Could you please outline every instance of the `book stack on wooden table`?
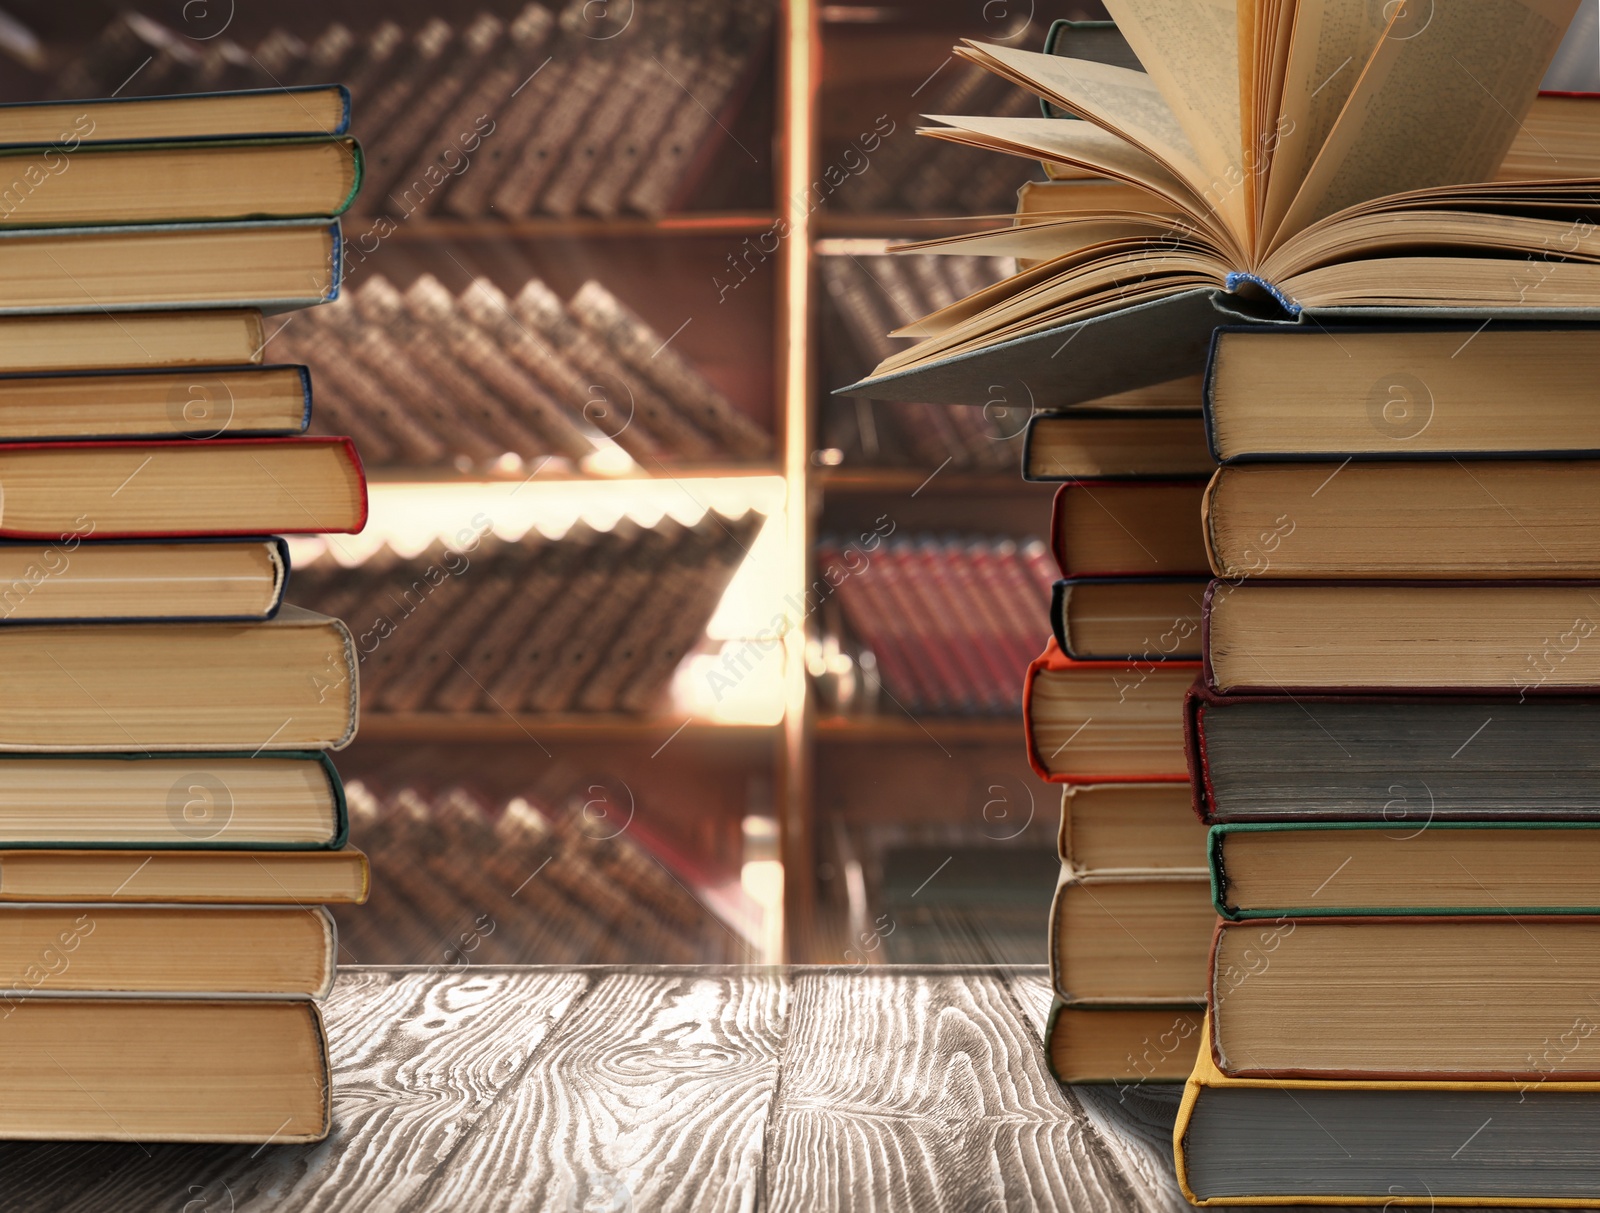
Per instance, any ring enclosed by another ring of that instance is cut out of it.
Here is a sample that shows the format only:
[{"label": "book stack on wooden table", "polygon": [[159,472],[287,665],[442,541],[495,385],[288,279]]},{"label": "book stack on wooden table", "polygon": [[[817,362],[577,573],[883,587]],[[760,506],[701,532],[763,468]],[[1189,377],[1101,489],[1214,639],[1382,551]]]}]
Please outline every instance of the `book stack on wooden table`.
[{"label": "book stack on wooden table", "polygon": [[1589,1146],[1600,1111],[1593,989],[1600,972],[1600,794],[1593,737],[1600,710],[1600,532],[1590,378],[1600,356],[1600,329],[1464,324],[1316,330],[1219,330],[1210,369],[1206,418],[1223,464],[1206,493],[1206,537],[1219,578],[1206,595],[1206,672],[1187,705],[1196,802],[1210,828],[1209,859],[1218,923],[1209,978],[1210,1034],[1179,1117],[1180,1174],[1197,1196],[1370,1192],[1381,1175],[1397,1195],[1592,1197],[1597,1176]]},{"label": "book stack on wooden table", "polygon": [[[1194,1204],[1600,1204],[1600,1063],[1594,958],[1600,933],[1595,720],[1600,718],[1600,538],[1591,388],[1600,350],[1600,254],[1591,186],[1552,154],[1535,165],[1517,133],[1578,5],[1570,0],[1375,9],[1354,2],[1198,5],[1172,0],[1110,0],[1125,55],[1077,57],[971,44],[956,51],[1036,93],[1063,116],[1035,119],[940,117],[937,137],[1066,165],[1060,185],[1030,188],[1014,226],[916,245],[923,250],[1019,257],[1017,275],[916,325],[921,341],[848,390],[877,399],[990,400],[998,380],[1060,410],[1033,421],[1028,469],[1098,474],[1079,449],[1094,425],[1131,427],[1080,406],[1205,370],[1204,417],[1217,470],[1206,483],[1168,485],[1189,507],[1107,509],[1158,485],[1067,482],[1056,505],[1063,575],[1055,644],[1029,673],[1030,752],[1042,775],[1069,783],[1129,773],[1190,791],[1205,824],[1214,931],[1166,954],[1149,944],[1182,876],[1122,899],[1093,870],[1109,836],[1154,840],[1138,811],[1096,806],[1099,788],[1072,792],[1062,844],[1069,862],[1052,934],[1058,994],[1133,1000],[1116,979],[1145,967],[1143,994],[1174,998],[1183,972],[1207,1007],[1174,1135],[1178,1183]],[[1201,677],[1185,696],[1186,670],[1105,643],[1138,614],[1134,587],[1090,575],[1150,574],[1198,540],[1193,572],[1213,571],[1200,620]],[[1057,1012],[1053,1050],[1068,1077],[1128,1080],[1082,1064],[1107,1021]],[[1153,416],[1122,472],[1171,475],[1177,419]],[[1150,197],[1139,210],[1073,178],[1094,176]],[[1157,1058],[1177,1035],[1143,1037]]]},{"label": "book stack on wooden table", "polygon": [[1060,879],[1050,922],[1050,963],[1055,998],[1048,1043],[1055,1074],[1064,1081],[1134,1083],[1180,1079],[1192,1068],[1201,1017],[1205,944],[1213,924],[1203,861],[1203,834],[1190,811],[1182,732],[1182,700],[1200,665],[1200,606],[1207,581],[1206,554],[1195,519],[1213,461],[1205,442],[1197,376],[1115,395],[1071,410],[1037,412],[1029,422],[1022,473],[1029,480],[1061,482],[1052,506],[1051,545],[1058,574],[1050,611],[1051,637],[1024,681],[1024,716],[1030,762],[1042,779],[1061,784]]},{"label": "book stack on wooden table", "polygon": [[324,904],[365,900],[366,858],[345,845],[348,824],[339,777],[324,752],[349,742],[356,725],[356,660],[342,623],[282,603],[290,569],[283,534],[359,531],[368,511],[361,465],[348,439],[302,437],[312,402],[305,368],[263,364],[263,314],[316,304],[338,293],[338,220],[360,182],[360,152],[346,136],[348,93],[332,88],[0,107],[6,188],[0,245],[0,660],[7,671],[0,723],[0,1076],[6,1095],[0,1138],[307,1142],[329,1130],[328,1055],[316,1002],[333,984],[337,937]]}]

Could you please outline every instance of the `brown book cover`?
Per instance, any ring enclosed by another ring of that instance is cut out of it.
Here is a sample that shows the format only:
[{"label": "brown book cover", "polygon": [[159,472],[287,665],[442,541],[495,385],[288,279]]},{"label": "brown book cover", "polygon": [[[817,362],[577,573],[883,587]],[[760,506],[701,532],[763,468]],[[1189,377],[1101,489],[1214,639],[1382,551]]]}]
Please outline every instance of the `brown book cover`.
[{"label": "brown book cover", "polygon": [[[367,127],[365,193],[374,200],[386,200],[395,184],[410,185],[398,176],[419,153],[431,135],[428,118],[448,112],[473,78],[484,68],[506,36],[506,26],[495,14],[480,12],[452,39],[441,36],[432,21],[414,39],[419,60],[414,69],[416,83],[411,94],[402,100],[375,138],[370,133],[379,129],[376,121]],[[366,98],[357,98],[354,109],[365,118],[370,108]],[[457,131],[446,135],[446,147],[462,132]]]},{"label": "brown book cover", "polygon": [[404,293],[406,307],[415,320],[429,327],[466,366],[556,452],[575,462],[594,451],[594,445],[576,426],[567,412],[549,395],[543,386],[510,358],[458,308],[455,297],[434,277],[426,274],[418,278]]},{"label": "brown book cover", "polygon": [[696,78],[682,82],[690,96],[674,106],[672,119],[626,195],[629,208],[646,215],[658,215],[684,206],[718,141],[711,137],[713,129],[726,130],[739,96],[752,82],[756,68],[768,46],[774,7],[766,0],[745,0],[728,8],[721,31]]},{"label": "brown book cover", "polygon": [[658,707],[677,667],[702,639],[719,603],[764,523],[765,517],[752,511],[732,520],[713,512],[710,516],[717,522],[721,536],[701,570],[694,591],[686,597],[679,610],[669,618],[669,626],[626,681],[618,696],[618,705],[623,711],[642,712]]},{"label": "brown book cover", "polygon": [[486,536],[471,553],[447,549],[444,562],[430,569],[430,574],[448,579],[435,595],[446,618],[423,646],[412,646],[411,658],[403,672],[393,680],[376,704],[384,710],[400,712],[417,711],[430,706],[435,689],[459,668],[456,664],[509,604],[530,564],[539,556],[544,543],[536,533],[513,543]]},{"label": "brown book cover", "polygon": [[640,541],[644,528],[625,516],[611,530],[600,533],[587,553],[587,560],[572,572],[559,596],[550,602],[535,625],[515,648],[496,678],[487,685],[494,699],[511,711],[525,710],[545,678],[550,677],[561,661],[567,645],[574,642],[605,593],[610,582],[629,557],[629,550]]},{"label": "brown book cover", "polygon": [[[483,161],[491,157],[491,149],[502,135],[505,113],[521,99],[512,95],[543,62],[555,22],[549,8],[530,2],[505,27],[485,61],[465,79],[462,91],[431,130],[419,140],[410,164],[397,172],[390,185],[423,199],[422,211],[432,210],[435,198],[463,177],[484,171]],[[435,180],[444,182],[439,190],[430,187]]]},{"label": "brown book cover", "polygon": [[411,361],[444,389],[446,399],[454,400],[459,421],[480,435],[494,458],[509,451],[529,460],[547,452],[546,444],[517,418],[467,369],[430,328],[418,323],[405,307],[403,295],[386,279],[378,276],[368,278],[353,295],[358,311],[366,322],[385,331],[393,343],[405,349]]},{"label": "brown book cover", "polygon": [[610,26],[609,13],[587,6],[566,8],[557,20],[568,35],[566,57],[570,60],[561,89],[542,113],[539,122],[520,141],[490,197],[491,208],[504,215],[519,216],[533,212],[546,185],[554,176],[583,129],[610,91],[624,88],[633,66],[630,48],[641,36],[639,24],[629,20],[609,36],[597,36],[595,25],[605,23]]},{"label": "brown book cover", "polygon": [[567,710],[592,671],[596,668],[632,613],[657,609],[650,593],[660,570],[684,536],[685,528],[668,515],[655,526],[642,531],[637,540],[630,544],[601,594],[585,614],[580,624],[565,639],[553,668],[535,682],[525,702],[533,711],[550,712]]},{"label": "brown book cover", "polygon": [[447,392],[410,359],[404,347],[395,342],[384,328],[368,323],[349,294],[339,300],[309,312],[310,336],[301,338],[315,345],[304,352],[316,375],[318,365],[330,365],[344,358],[352,370],[347,378],[356,402],[372,413],[400,445],[405,454],[423,464],[437,463],[458,452],[484,461],[499,454],[483,435],[464,425],[451,405]]},{"label": "brown book cover", "polygon": [[488,687],[501,674],[523,640],[538,628],[546,609],[586,561],[600,534],[580,520],[559,540],[532,541],[525,535],[520,542],[536,547],[504,607],[464,652],[458,653],[459,663],[448,673],[433,694],[433,705],[446,711],[495,711],[501,709]]},{"label": "brown book cover", "polygon": [[639,67],[640,92],[606,153],[599,158],[578,202],[581,209],[602,217],[613,217],[622,211],[627,189],[662,138],[678,107],[692,103],[683,90],[699,75],[707,50],[700,35],[707,12],[705,4],[682,3],[671,10],[688,18],[659,50],[657,63]]},{"label": "brown book cover", "polygon": [[589,378],[586,394],[579,407],[582,416],[640,462],[652,467],[656,454],[665,452],[682,458],[704,458],[715,452],[711,443],[683,419],[673,405],[594,334],[570,315],[563,301],[541,281],[534,279],[526,283],[513,302],[514,317],[529,331],[540,336]]},{"label": "brown book cover", "polygon": [[772,452],[771,437],[759,428],[658,333],[599,282],[592,279],[585,283],[570,302],[569,311],[678,408],[699,430],[711,436],[725,451],[744,458],[759,458]]},{"label": "brown book cover", "polygon": [[704,568],[723,534],[721,520],[710,511],[675,544],[648,590],[649,609],[632,609],[609,645],[602,661],[595,667],[576,698],[575,706],[584,711],[615,710],[619,693],[653,647],[670,631],[672,619],[680,612],[691,608]]}]

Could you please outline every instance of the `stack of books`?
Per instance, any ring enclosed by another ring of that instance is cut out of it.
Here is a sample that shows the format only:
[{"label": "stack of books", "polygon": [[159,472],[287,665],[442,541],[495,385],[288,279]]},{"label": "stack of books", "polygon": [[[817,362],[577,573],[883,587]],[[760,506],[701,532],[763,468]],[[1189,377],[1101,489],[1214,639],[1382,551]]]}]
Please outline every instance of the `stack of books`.
[{"label": "stack of books", "polygon": [[1206,889],[1201,835],[1189,811],[1180,708],[1200,657],[1200,607],[1208,578],[1197,507],[1213,462],[1205,441],[1196,379],[1182,379],[1071,408],[1037,412],[1028,423],[1023,469],[1025,479],[1058,482],[1051,527],[1055,579],[1049,613],[1052,639],[1029,667],[1024,688],[1024,718],[1030,762],[1038,776],[1061,785],[1060,877],[1050,922],[1050,964],[1055,997],[1048,1042],[1052,1066],[1062,1081],[1135,1084],[1180,1078],[1192,1067],[1203,1000],[1204,945],[1214,922]]},{"label": "stack of books", "polygon": [[571,469],[612,443],[651,471],[662,462],[765,459],[772,451],[772,437],[652,326],[596,280],[588,281],[566,302],[540,280],[528,279],[512,298],[482,277],[456,295],[430,274],[421,275],[402,291],[381,274],[368,273],[354,290],[274,336],[274,352],[309,364],[319,384],[318,427],[352,433],[370,465],[488,467],[509,455],[543,470]]},{"label": "stack of books", "polygon": [[667,516],[650,528],[625,517],[610,530],[600,531],[580,520],[557,540],[532,532],[515,542],[467,529],[410,557],[385,546],[359,564],[346,567],[327,557],[303,565],[297,574],[297,596],[324,613],[348,618],[354,636],[364,709],[385,712],[645,712],[661,707],[677,667],[704,640],[708,623],[766,519],[752,510],[734,519],[710,511],[689,527]]},{"label": "stack of books", "polygon": [[0,735],[0,1076],[7,1090],[0,1138],[316,1141],[329,1131],[329,1055],[315,999],[330,992],[337,940],[325,903],[360,903],[369,885],[365,857],[349,847],[340,779],[323,752],[348,743],[356,726],[356,659],[351,637],[340,622],[281,603],[290,570],[282,534],[359,531],[367,515],[365,479],[349,439],[302,437],[311,401],[304,367],[262,365],[262,312],[311,305],[337,293],[338,213],[360,182],[360,152],[343,134],[349,96],[333,86],[297,92],[15,106],[0,109],[0,137],[13,178],[0,243],[0,535],[0,657],[7,671]]},{"label": "stack of books", "polygon": [[227,32],[231,16],[218,10],[185,9],[175,29],[136,12],[118,15],[80,57],[59,70],[52,96],[147,96],[224,89],[271,89],[343,78],[360,105],[359,134],[373,170],[366,209],[409,218],[421,214],[512,219],[531,214],[656,215],[694,203],[708,177],[713,205],[738,210],[760,175],[740,171],[738,185],[718,181],[712,167],[719,148],[733,146],[727,131],[747,129],[737,115],[771,53],[774,0],[638,0],[621,7],[570,0],[564,4],[525,4],[518,11],[432,18],[410,29],[386,18],[358,31],[336,21],[308,41],[277,27],[252,46],[239,45]]},{"label": "stack of books", "polygon": [[[1590,1140],[1600,1114],[1600,1062],[1589,1055],[1600,910],[1593,720],[1600,715],[1600,536],[1590,375],[1600,359],[1600,329],[1398,324],[1328,333],[1219,329],[1211,363],[1207,419],[1223,465],[1206,494],[1207,543],[1218,575],[1206,604],[1206,675],[1188,702],[1196,804],[1208,824],[1212,889],[1219,915],[1209,980],[1210,1032],[1178,1125],[1182,1175],[1196,1196],[1384,1194],[1556,1199],[1595,1191]],[[1328,1156],[1328,1139],[1364,1142],[1359,1157]]]},{"label": "stack of books", "polygon": [[[1034,669],[1030,691],[1035,757],[1044,762],[1126,722],[1144,726],[1131,753],[1147,775],[1187,773],[1210,832],[1207,868],[1222,919],[1197,973],[1208,1008],[1174,1133],[1178,1183],[1193,1203],[1594,1204],[1600,1176],[1591,1144],[1600,1119],[1600,1068],[1589,1055],[1599,886],[1588,862],[1596,796],[1588,728],[1600,688],[1596,436],[1581,401],[1600,295],[1593,192],[1523,150],[1512,181],[1501,174],[1578,0],[1519,0],[1482,7],[1240,3],[1228,9],[1109,2],[1133,61],[1122,65],[973,44],[956,52],[1029,89],[1071,118],[941,118],[938,137],[1059,163],[1149,194],[1147,209],[1035,211],[1013,227],[921,246],[1020,258],[1013,279],[921,323],[925,339],[849,391],[876,398],[978,400],[992,381],[1050,385],[1063,406],[1194,373],[1208,361],[1210,443],[1221,462],[1201,506],[1212,583],[1202,616],[1203,681],[1188,699],[1189,747],[1167,748],[1179,673],[1155,665],[1118,684],[1052,653]],[[1125,951],[1159,900],[1086,898],[1112,951]],[[1195,965],[1197,940],[1149,970]],[[1050,774],[1092,774],[1095,747]],[[1047,735],[1044,702],[1060,701]]]}]

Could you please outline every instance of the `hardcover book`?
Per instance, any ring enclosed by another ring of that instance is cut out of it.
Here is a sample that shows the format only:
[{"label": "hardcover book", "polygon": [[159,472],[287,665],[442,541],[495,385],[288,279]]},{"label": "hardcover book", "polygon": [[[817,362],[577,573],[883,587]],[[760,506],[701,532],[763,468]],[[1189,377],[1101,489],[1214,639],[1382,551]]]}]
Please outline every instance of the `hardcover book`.
[{"label": "hardcover book", "polygon": [[1052,632],[1059,647],[1072,660],[1193,661],[1201,659],[1201,610],[1208,581],[1204,578],[1112,577],[1079,577],[1055,582],[1051,610]]},{"label": "hardcover book", "polygon": [[1185,726],[1195,810],[1205,822],[1365,820],[1385,823],[1405,835],[1438,819],[1483,820],[1600,819],[1600,755],[1592,741],[1600,729],[1600,702],[1578,696],[1509,696],[1427,695],[1410,690],[1387,696],[1220,695],[1198,682],[1186,695]]},{"label": "hardcover book", "polygon": [[1206,489],[1204,477],[1181,480],[1143,478],[1123,481],[1078,480],[1063,484],[1054,497],[1050,541],[1062,578],[1147,575],[1162,576],[1203,575],[1209,570],[1200,518],[1200,504]]},{"label": "hardcover book", "polygon": [[[1022,381],[1066,404],[1198,371],[1213,327],[1231,318],[1308,324],[1343,315],[1573,316],[1600,302],[1600,275],[1583,243],[1549,255],[1587,205],[1576,182],[1492,182],[1577,5],[1577,0],[1519,0],[1424,15],[1418,10],[1344,19],[1304,5],[1249,6],[1245,37],[1230,12],[1198,22],[1184,6],[1115,0],[1108,9],[1144,71],[971,41],[955,52],[1084,120],[938,116],[929,134],[963,144],[1056,163],[1142,187],[1157,201],[1157,213],[1119,212],[1045,220],[912,246],[1014,256],[1038,262],[1001,285],[902,331],[924,339],[848,390],[880,399],[975,400],[989,383]],[[1421,124],[1430,132],[1425,141],[1390,136]],[[1158,214],[1163,205],[1181,211],[1176,224]],[[1327,64],[1350,65],[1331,77]]]},{"label": "hardcover book", "polygon": [[344,437],[294,437],[288,438],[28,443],[0,445],[0,479],[5,485],[4,515],[0,522],[0,537],[60,540],[63,536],[92,534],[102,538],[224,536],[360,532],[367,519],[366,480],[353,444]]},{"label": "hardcover book", "polygon": [[1194,661],[1075,661],[1065,655],[1052,637],[1045,650],[1028,668],[1024,686],[1024,726],[1030,764],[1041,778],[1057,783],[1096,783],[1188,780],[1182,721],[1184,695],[1199,667]]},{"label": "hardcover book", "polygon": [[1588,582],[1521,583],[1437,582],[1353,584],[1255,581],[1213,583],[1207,591],[1202,619],[1206,682],[1215,690],[1296,693],[1305,689],[1335,692],[1429,690],[1517,694],[1580,692],[1600,687],[1600,650],[1583,642],[1595,631],[1595,585]]},{"label": "hardcover book", "polygon": [[1187,1200],[1198,1205],[1359,1204],[1381,1206],[1477,1206],[1600,1207],[1600,1166],[1593,1149],[1593,1126],[1600,1115],[1600,1084],[1567,1081],[1507,1082],[1371,1079],[1229,1078],[1214,1065],[1207,1025],[1203,1025],[1199,1056],[1180,1105],[1173,1139],[1178,1182]]},{"label": "hardcover book", "polygon": [[249,308],[275,312],[317,304],[337,297],[341,275],[339,222],[320,219],[218,224],[156,224],[0,231],[0,313],[109,312],[156,309]]},{"label": "hardcover book", "polygon": [[[1590,994],[1596,980],[1600,919],[1576,917],[1543,918],[1493,912],[1469,917],[1413,914],[1398,917],[1292,918],[1219,923],[1213,943],[1208,994],[1212,1023],[1212,1060],[1221,1072],[1238,1077],[1495,1081],[1523,1083],[1524,1093],[1552,1080],[1600,1080],[1600,1061],[1586,1041],[1600,1021]],[[1466,856],[1482,869],[1482,856]]]}]

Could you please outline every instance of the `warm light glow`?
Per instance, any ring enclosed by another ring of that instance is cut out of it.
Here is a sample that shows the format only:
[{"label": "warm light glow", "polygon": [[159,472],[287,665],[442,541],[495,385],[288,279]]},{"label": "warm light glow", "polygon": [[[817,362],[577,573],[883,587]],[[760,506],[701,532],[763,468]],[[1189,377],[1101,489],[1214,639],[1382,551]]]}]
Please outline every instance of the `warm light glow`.
[{"label": "warm light glow", "polygon": [[717,654],[694,654],[680,668],[672,686],[672,710],[677,714],[731,723],[772,725],[783,719],[785,653],[764,639],[783,626],[785,487],[782,477],[768,475],[612,480],[540,480],[536,472],[521,482],[372,483],[368,526],[360,536],[291,537],[291,560],[302,565],[328,552],[343,565],[360,564],[386,543],[405,556],[416,555],[437,539],[457,546],[477,530],[489,529],[500,538],[517,541],[531,529],[551,538],[560,538],[580,519],[599,529],[611,529],[624,515],[647,527],[669,515],[685,525],[695,525],[710,508],[732,518],[752,508],[768,517],[708,625],[708,638],[723,645]]},{"label": "warm light glow", "polygon": [[758,860],[744,863],[741,870],[741,885],[747,896],[761,907],[762,925],[759,938],[759,945],[763,961],[774,964],[782,959],[782,925],[784,882],[783,864],[777,860]]},{"label": "warm light glow", "polygon": [[783,645],[739,639],[724,642],[718,653],[694,654],[679,666],[670,689],[674,709],[680,713],[724,723],[774,725],[783,720],[785,656]]}]

